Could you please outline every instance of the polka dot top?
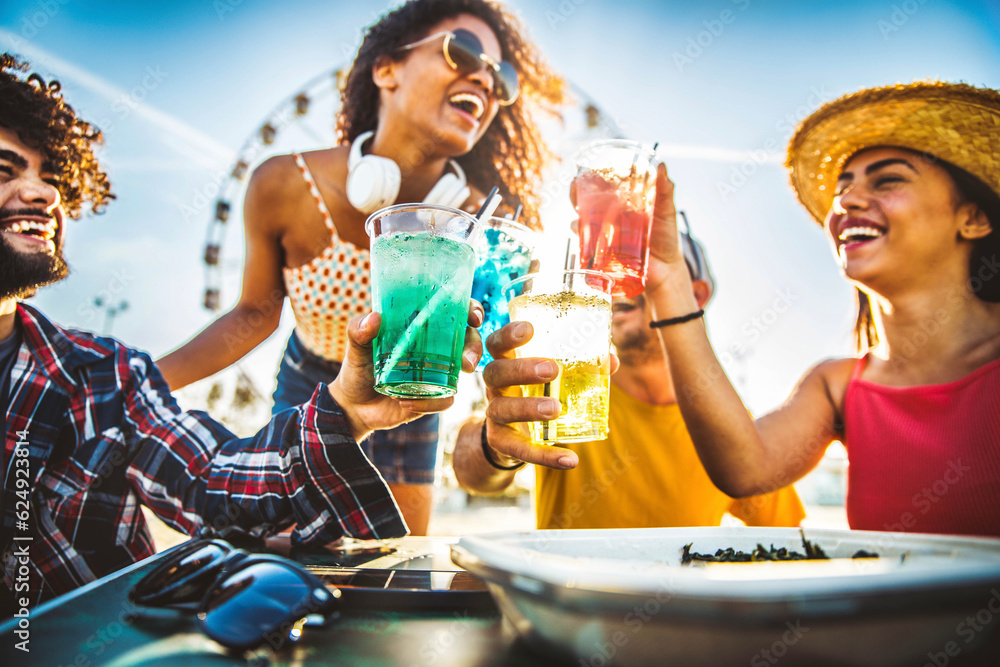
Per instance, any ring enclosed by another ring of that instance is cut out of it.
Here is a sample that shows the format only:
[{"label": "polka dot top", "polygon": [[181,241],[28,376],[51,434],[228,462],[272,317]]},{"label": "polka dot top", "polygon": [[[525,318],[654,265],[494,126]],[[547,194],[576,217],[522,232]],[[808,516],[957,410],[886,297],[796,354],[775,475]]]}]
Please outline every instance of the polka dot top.
[{"label": "polka dot top", "polygon": [[370,265],[369,252],[339,239],[329,211],[301,154],[295,153],[294,159],[331,234],[331,242],[320,255],[304,265],[283,270],[285,286],[295,318],[297,334],[307,349],[318,356],[332,361],[343,361],[347,347],[347,325],[352,317],[370,311]]}]

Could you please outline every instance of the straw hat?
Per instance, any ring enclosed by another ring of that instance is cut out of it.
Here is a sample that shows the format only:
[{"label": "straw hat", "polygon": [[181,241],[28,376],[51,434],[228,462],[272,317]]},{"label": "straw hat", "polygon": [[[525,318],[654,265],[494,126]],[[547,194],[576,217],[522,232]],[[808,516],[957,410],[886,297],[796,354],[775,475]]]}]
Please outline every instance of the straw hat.
[{"label": "straw hat", "polygon": [[1000,92],[992,89],[934,81],[866,89],[840,98],[824,105],[801,123],[790,141],[786,163],[790,171],[791,182],[800,200],[814,218],[822,224],[833,203],[836,181],[846,161],[861,149],[878,146],[894,146],[928,153],[964,169],[980,179],[1000,195]]}]

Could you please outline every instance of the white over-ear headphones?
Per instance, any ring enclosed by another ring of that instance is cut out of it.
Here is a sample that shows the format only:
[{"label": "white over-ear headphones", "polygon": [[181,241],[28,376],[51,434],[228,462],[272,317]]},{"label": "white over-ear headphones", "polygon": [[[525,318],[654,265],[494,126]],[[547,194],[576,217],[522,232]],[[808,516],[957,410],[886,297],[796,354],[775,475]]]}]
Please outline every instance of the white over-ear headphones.
[{"label": "white over-ear headphones", "polygon": [[[352,143],[349,155],[347,187],[347,197],[352,206],[363,213],[368,214],[392,204],[398,196],[401,179],[401,173],[398,166],[393,160],[375,155],[363,155],[362,147],[374,134],[371,130],[358,136]],[[465,173],[455,160],[449,160],[448,164],[455,173],[445,173],[428,194],[423,202],[453,207],[459,207],[468,197],[471,191],[467,184]]]}]

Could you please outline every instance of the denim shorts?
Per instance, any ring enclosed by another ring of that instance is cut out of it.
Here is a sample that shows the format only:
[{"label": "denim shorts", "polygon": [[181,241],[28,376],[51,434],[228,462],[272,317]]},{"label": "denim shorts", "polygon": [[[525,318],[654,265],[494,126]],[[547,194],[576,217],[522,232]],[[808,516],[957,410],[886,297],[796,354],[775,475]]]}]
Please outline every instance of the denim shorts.
[{"label": "denim shorts", "polygon": [[[359,444],[388,483],[433,484],[438,456],[439,415],[433,413],[393,429],[376,431]],[[277,376],[277,386],[274,392],[272,414],[308,401],[319,383],[329,383],[338,375],[341,363],[322,358],[309,352],[293,330],[281,360]]]}]

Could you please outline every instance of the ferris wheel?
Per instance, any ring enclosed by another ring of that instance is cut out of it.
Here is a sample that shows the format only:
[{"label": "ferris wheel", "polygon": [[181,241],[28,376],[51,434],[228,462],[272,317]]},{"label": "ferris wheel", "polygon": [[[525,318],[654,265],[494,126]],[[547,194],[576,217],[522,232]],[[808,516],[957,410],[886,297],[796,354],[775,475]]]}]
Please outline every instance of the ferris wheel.
[{"label": "ferris wheel", "polygon": [[[245,140],[228,174],[220,184],[219,193],[208,224],[203,257],[205,284],[202,306],[210,312],[218,312],[222,306],[224,291],[231,286],[235,290],[242,265],[242,256],[229,250],[226,242],[232,228],[238,228],[242,233],[242,224],[233,224],[239,219],[248,176],[255,165],[269,155],[334,146],[334,121],[340,105],[340,94],[346,82],[349,65],[334,68],[315,77],[276,106],[257,129]],[[571,83],[569,89],[569,102],[554,115],[544,114],[537,119],[544,138],[557,157],[565,161],[587,143],[598,138],[618,138],[623,136],[617,121],[603,113],[594,101]],[[546,178],[542,188],[558,188],[560,182],[569,183],[557,166]]]}]

